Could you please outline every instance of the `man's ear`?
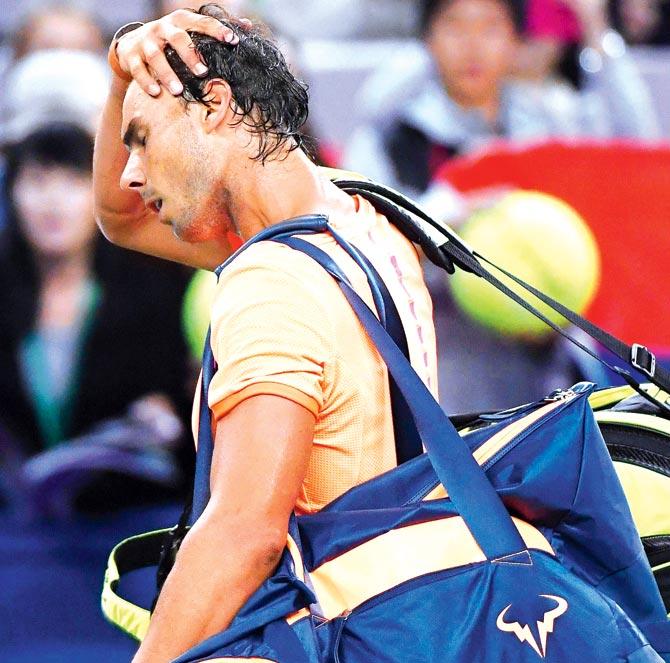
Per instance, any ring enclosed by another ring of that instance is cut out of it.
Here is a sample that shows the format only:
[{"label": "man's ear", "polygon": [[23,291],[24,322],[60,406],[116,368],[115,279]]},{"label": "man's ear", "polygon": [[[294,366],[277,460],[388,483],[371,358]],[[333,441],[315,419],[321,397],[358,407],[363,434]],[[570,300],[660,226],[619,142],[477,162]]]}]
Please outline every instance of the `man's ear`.
[{"label": "man's ear", "polygon": [[208,101],[207,106],[202,106],[204,128],[206,133],[210,133],[215,132],[223,123],[228,124],[232,121],[234,116],[232,91],[229,84],[222,79],[213,79],[207,83],[205,90],[205,97]]}]

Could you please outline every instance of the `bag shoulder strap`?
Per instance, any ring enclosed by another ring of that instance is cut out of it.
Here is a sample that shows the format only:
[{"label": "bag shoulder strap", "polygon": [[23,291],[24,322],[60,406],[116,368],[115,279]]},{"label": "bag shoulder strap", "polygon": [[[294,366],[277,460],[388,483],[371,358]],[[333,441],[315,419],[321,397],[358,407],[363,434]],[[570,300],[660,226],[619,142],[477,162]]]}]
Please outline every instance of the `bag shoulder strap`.
[{"label": "bag shoulder strap", "polygon": [[[408,406],[438,478],[447,489],[451,500],[489,561],[529,564],[528,552],[504,505],[483,471],[474,459],[470,450],[430,392],[371,310],[347,282],[341,279],[336,271],[331,272],[328,263],[322,263],[311,242],[296,243],[279,235],[274,240],[288,245],[310,256],[335,278],[342,292],[383,359],[396,382]],[[345,242],[331,229],[327,229],[342,246]]]},{"label": "bag shoulder strap", "polygon": [[[406,402],[393,376],[389,374],[390,395],[397,464],[399,465],[421,455],[423,451],[421,440]],[[356,251],[360,267],[366,267],[366,274],[375,299],[381,298],[376,307],[380,321],[408,361],[410,357],[405,331],[396,306],[385,284],[372,264],[360,251]],[[330,274],[338,273],[338,279],[351,284],[334,260],[325,252],[303,239],[296,237],[287,237],[281,242],[296,250],[309,250],[318,257],[321,265],[326,265]],[[349,249],[356,250],[352,245],[348,245]]]},{"label": "bag shoulder strap", "polygon": [[596,353],[575,338],[567,331],[551,321],[522,296],[505,285],[481,263],[484,262],[505,275],[602,345],[628,366],[645,375],[647,379],[665,391],[670,391],[670,372],[658,365],[654,354],[644,345],[637,343],[629,345],[618,339],[470,248],[448,227],[434,220],[410,200],[398,192],[350,173],[334,173],[334,183],[349,194],[358,194],[365,198],[391,221],[412,241],[420,245],[430,260],[450,273],[457,267],[481,277],[579,348],[616,373],[646,399],[654,403],[666,416],[670,416],[670,405],[653,397],[627,369],[611,365]]},{"label": "bag shoulder strap", "polygon": [[[203,512],[210,498],[209,483],[214,442],[212,434],[208,401],[209,386],[216,371],[216,365],[211,346],[211,328],[207,335],[203,351],[197,451],[192,506],[188,520],[192,525]],[[380,318],[393,334],[393,338],[408,356],[407,342],[397,309],[381,278],[369,261],[350,245],[346,244],[347,250],[366,275]],[[398,464],[422,454],[423,450],[421,439],[404,399],[391,375],[391,397],[396,438],[396,452]],[[328,231],[334,234],[328,224],[328,218],[320,214],[297,218],[270,227],[259,233],[245,244],[216,269],[217,276],[242,252],[256,242],[283,237],[289,238],[296,234],[310,234]],[[338,270],[338,277],[347,279],[332,260],[331,267]]]}]

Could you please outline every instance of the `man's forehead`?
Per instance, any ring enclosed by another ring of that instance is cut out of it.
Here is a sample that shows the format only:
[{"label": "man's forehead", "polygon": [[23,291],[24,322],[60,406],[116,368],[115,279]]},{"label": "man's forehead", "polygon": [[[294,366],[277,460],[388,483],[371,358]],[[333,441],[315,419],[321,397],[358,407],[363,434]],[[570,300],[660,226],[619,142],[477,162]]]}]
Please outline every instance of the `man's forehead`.
[{"label": "man's forehead", "polygon": [[123,130],[125,130],[131,121],[135,121],[138,123],[143,123],[146,112],[146,98],[150,99],[149,95],[143,92],[137,83],[133,82],[128,87],[124,100],[122,115]]},{"label": "man's forehead", "polygon": [[153,97],[146,93],[134,80],[129,86],[124,99],[122,114],[122,130],[125,131],[131,122],[148,128],[162,122],[167,118],[174,118],[176,113],[183,110],[180,106],[178,99],[162,88],[159,96]]}]

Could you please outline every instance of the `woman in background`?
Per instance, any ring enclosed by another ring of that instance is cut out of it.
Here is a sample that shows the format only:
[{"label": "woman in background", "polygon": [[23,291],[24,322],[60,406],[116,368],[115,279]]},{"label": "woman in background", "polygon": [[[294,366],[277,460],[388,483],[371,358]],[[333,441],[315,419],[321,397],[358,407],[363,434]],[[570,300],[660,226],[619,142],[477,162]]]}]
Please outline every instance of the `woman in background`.
[{"label": "woman in background", "polygon": [[[91,179],[93,140],[88,130],[75,124],[59,123],[42,125],[18,142],[6,148],[5,193],[9,213],[7,226],[0,240],[0,339],[0,425],[25,458],[87,433],[100,422],[129,414],[136,419],[151,419],[159,427],[174,427],[176,413],[184,415],[186,371],[186,354],[180,327],[179,310],[188,275],[181,268],[117,249],[101,238],[94,221]],[[112,493],[103,479],[94,483],[105,505],[140,501],[144,498],[128,484]]]}]

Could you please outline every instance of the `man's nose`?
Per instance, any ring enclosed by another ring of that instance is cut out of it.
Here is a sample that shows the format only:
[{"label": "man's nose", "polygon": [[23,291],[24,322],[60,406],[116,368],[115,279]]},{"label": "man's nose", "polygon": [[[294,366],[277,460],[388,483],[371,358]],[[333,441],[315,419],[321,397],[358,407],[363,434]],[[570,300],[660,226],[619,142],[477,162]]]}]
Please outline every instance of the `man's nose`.
[{"label": "man's nose", "polygon": [[131,153],[120,178],[120,184],[121,188],[131,191],[141,189],[146,183],[146,178],[139,157]]}]

